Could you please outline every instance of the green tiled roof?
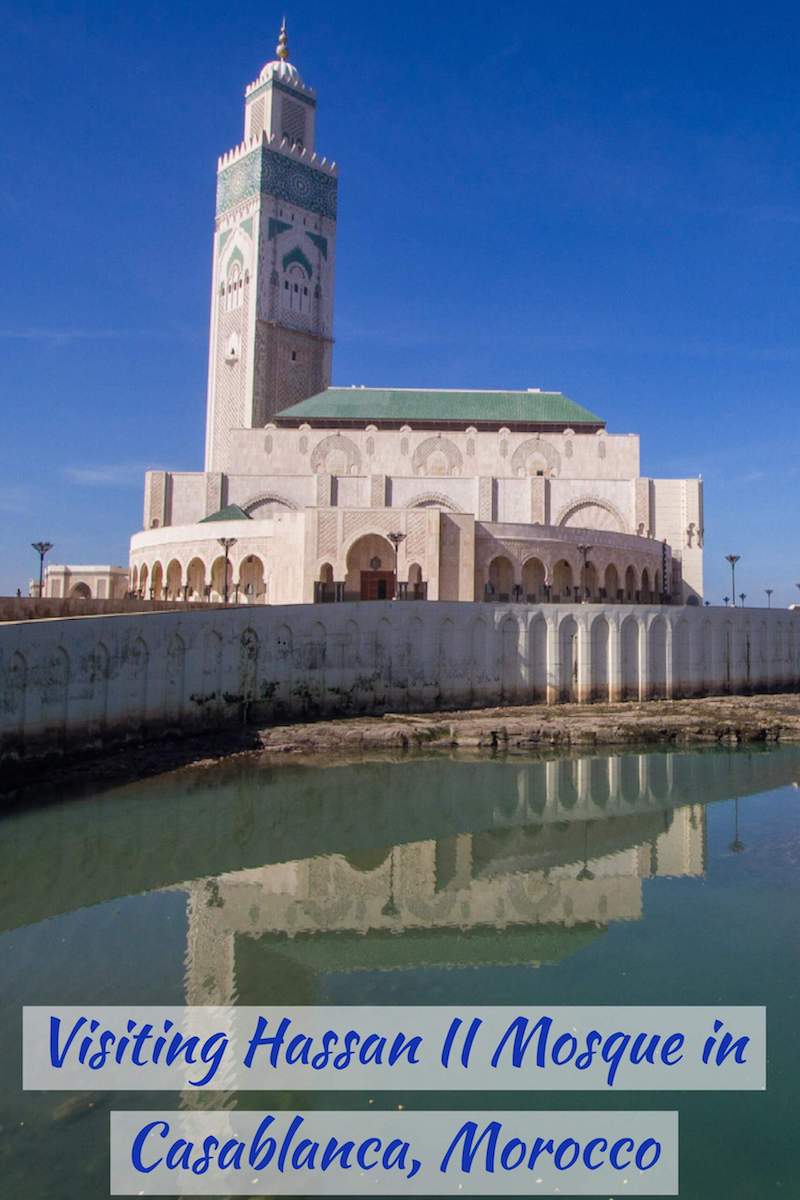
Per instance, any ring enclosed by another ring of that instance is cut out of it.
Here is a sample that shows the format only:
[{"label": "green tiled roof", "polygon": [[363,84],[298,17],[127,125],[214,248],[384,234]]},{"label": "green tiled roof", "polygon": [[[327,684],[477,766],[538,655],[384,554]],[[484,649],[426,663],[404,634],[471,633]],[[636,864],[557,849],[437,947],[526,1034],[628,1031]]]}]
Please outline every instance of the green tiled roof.
[{"label": "green tiled roof", "polygon": [[586,424],[603,425],[604,420],[559,392],[516,391],[429,390],[332,387],[276,414],[280,419],[366,422],[370,421],[451,422],[506,424],[555,424],[571,426]]},{"label": "green tiled roof", "polygon": [[202,519],[200,523],[219,521],[238,520],[252,520],[251,516],[235,503],[227,506],[208,516]]}]

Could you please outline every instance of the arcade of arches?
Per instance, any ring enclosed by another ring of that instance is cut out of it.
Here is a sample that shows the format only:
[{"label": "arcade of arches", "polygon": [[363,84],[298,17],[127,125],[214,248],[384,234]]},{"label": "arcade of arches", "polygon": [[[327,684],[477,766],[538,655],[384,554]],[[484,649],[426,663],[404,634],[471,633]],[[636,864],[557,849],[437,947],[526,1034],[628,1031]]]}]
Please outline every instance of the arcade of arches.
[{"label": "arcade of arches", "polygon": [[[610,531],[559,527],[507,525],[477,522],[471,514],[450,512],[427,505],[409,510],[384,510],[380,515],[361,510],[330,514],[324,510],[290,511],[225,523],[224,531],[243,535],[221,539],[205,525],[202,540],[170,544],[167,530],[158,530],[158,553],[145,548],[133,555],[130,588],[137,596],[161,600],[206,601],[247,604],[417,599],[528,603],[662,604],[674,602],[671,547],[649,538]],[[219,542],[229,542],[227,559]]]}]

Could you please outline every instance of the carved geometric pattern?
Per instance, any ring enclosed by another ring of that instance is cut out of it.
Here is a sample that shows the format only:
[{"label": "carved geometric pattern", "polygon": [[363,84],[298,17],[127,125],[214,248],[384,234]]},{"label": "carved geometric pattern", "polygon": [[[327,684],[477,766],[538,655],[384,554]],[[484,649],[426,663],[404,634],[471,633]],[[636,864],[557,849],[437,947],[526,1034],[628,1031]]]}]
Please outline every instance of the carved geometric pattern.
[{"label": "carved geometric pattern", "polygon": [[385,506],[386,500],[386,475],[372,475],[370,478],[370,506],[373,508],[381,508]]},{"label": "carved geometric pattern", "polygon": [[210,515],[219,511],[222,506],[222,475],[217,473],[211,473],[206,476],[206,484],[205,515]]},{"label": "carved geometric pattern", "polygon": [[316,475],[317,485],[317,507],[329,507],[332,503],[332,475],[322,472]]},{"label": "carved geometric pattern", "polygon": [[559,454],[551,444],[536,438],[531,438],[520,444],[513,453],[511,460],[512,475],[523,476],[529,473],[528,466],[530,460],[541,461],[544,467],[553,475],[557,475],[561,465],[561,459]]},{"label": "carved geometric pattern", "polygon": [[493,479],[490,477],[479,477],[479,484],[478,509],[478,516],[479,520],[492,521],[493,517]]},{"label": "carved geometric pattern", "polygon": [[410,512],[406,521],[407,542],[406,547],[407,557],[418,557],[424,553],[426,540],[425,534],[426,526],[426,519],[423,512]]},{"label": "carved geometric pattern", "polygon": [[262,95],[249,106],[249,128],[248,137],[254,137],[264,128],[265,106],[265,99]]},{"label": "carved geometric pattern", "polygon": [[318,557],[327,556],[331,557],[335,556],[337,548],[337,512],[321,512],[318,519],[317,552]]},{"label": "carved geometric pattern", "polygon": [[650,528],[650,481],[646,478],[638,478],[635,482],[635,524],[637,532],[641,528],[644,535],[648,535]]},{"label": "carved geometric pattern", "polygon": [[166,476],[164,472],[153,472],[151,479],[149,525],[152,526],[154,519],[162,526],[165,522],[165,488]]},{"label": "carved geometric pattern", "polygon": [[396,524],[396,516],[393,517],[391,512],[387,510],[380,512],[372,512],[367,510],[349,511],[344,513],[344,539],[346,543],[354,535],[363,531],[377,530],[382,532],[390,530],[393,520]]},{"label": "carved geometric pattern", "polygon": [[531,522],[539,524],[546,524],[546,481],[544,477],[539,477],[533,476],[530,481],[531,489]]},{"label": "carved geometric pattern", "polygon": [[289,156],[261,146],[221,171],[217,183],[217,214],[224,212],[252,196],[265,193],[332,220],[336,220],[337,200],[337,178],[306,164],[294,161]]}]

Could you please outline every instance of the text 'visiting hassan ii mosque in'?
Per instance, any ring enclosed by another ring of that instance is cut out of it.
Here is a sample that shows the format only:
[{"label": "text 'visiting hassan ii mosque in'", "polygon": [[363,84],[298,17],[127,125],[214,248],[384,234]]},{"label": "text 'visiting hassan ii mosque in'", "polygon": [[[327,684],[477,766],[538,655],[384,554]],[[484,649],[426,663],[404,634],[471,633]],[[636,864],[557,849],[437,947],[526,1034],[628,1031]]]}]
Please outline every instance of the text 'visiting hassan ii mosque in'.
[{"label": "text 'visiting hassan ii mosque in'", "polygon": [[360,599],[575,601],[699,604],[702,598],[703,511],[700,479],[652,479],[640,474],[638,435],[609,433],[604,419],[558,392],[331,386],[338,168],[315,149],[316,96],[291,63],[283,26],[275,57],[245,90],[243,140],[218,161],[210,331],[205,463],[203,472],[150,471],[146,474],[143,529],[131,541],[130,574],[112,569],[50,568],[47,593],[111,596],[125,587],[143,598],[285,604]]}]

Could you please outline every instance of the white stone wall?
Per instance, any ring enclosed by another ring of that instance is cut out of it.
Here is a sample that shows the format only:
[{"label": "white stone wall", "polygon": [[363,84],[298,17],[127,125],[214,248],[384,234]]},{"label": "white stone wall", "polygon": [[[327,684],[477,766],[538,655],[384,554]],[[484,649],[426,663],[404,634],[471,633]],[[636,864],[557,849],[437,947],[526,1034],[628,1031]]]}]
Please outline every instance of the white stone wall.
[{"label": "white stone wall", "polygon": [[33,756],[114,739],[249,720],[264,721],[365,712],[432,710],[443,707],[689,695],[797,687],[800,677],[800,612],[756,609],[627,607],[394,602],[214,609],[14,623],[0,626],[0,756]]},{"label": "white stone wall", "polygon": [[[269,424],[263,429],[232,429],[230,442],[231,454],[237,470],[244,474],[307,473],[316,449],[327,455],[344,454],[347,466],[332,473],[343,474],[378,473],[403,477],[438,475],[448,478],[487,476],[527,479],[541,469],[551,479],[631,480],[639,477],[639,436],[606,433],[552,432],[537,434],[504,430],[478,431],[473,428],[454,430],[355,428],[332,429],[303,427],[290,429]],[[436,471],[425,469],[429,463],[436,466]]]}]

